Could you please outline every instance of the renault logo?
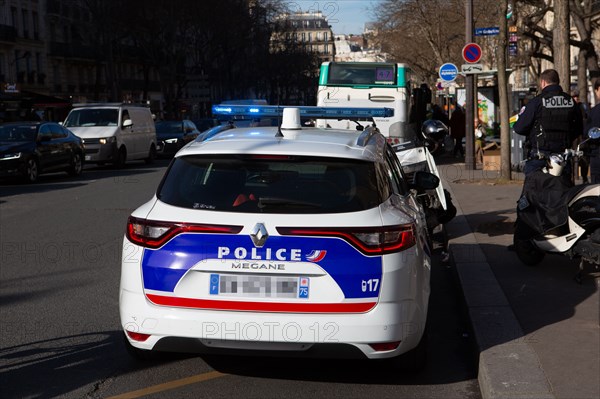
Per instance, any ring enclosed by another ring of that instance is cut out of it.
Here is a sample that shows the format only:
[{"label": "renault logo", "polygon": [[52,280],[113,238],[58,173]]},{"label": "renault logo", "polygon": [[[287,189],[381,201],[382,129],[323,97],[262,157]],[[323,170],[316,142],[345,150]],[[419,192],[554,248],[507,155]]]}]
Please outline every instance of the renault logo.
[{"label": "renault logo", "polygon": [[268,235],[267,231],[265,227],[262,223],[257,223],[252,230],[250,236],[255,246],[255,247],[259,247],[259,248],[264,246],[268,237]]}]

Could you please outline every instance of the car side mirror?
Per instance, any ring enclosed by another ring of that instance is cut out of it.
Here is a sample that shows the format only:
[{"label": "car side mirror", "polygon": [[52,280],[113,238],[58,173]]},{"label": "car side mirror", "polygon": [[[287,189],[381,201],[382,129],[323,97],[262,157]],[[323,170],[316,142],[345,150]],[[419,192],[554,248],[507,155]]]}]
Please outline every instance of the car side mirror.
[{"label": "car side mirror", "polygon": [[124,128],[129,127],[133,125],[133,123],[131,119],[127,119],[123,121],[122,127]]},{"label": "car side mirror", "polygon": [[436,189],[439,185],[440,181],[439,177],[432,173],[424,171],[417,171],[414,175],[413,181],[410,187],[419,190],[431,190]]}]

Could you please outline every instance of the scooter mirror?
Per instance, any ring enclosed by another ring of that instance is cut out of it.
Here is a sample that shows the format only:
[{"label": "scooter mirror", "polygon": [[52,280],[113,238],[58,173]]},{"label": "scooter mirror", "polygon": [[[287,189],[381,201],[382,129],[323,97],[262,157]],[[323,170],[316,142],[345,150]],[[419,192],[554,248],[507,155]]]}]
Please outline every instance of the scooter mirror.
[{"label": "scooter mirror", "polygon": [[588,132],[588,137],[591,139],[596,139],[600,138],[600,128],[596,127],[592,127]]}]

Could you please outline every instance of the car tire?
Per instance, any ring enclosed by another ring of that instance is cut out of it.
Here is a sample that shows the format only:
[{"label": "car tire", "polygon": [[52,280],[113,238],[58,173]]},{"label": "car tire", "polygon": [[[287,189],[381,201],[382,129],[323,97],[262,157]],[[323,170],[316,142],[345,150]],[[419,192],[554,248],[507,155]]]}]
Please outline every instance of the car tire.
[{"label": "car tire", "polygon": [[68,169],[67,172],[70,176],[78,176],[82,174],[83,168],[83,159],[80,152],[75,152],[72,157],[71,162],[71,164]]},{"label": "car tire", "polygon": [[145,163],[148,164],[153,164],[156,158],[157,154],[156,148],[154,144],[151,144],[150,150],[149,151],[148,156],[145,160]]},{"label": "car tire", "polygon": [[425,330],[419,342],[416,347],[405,353],[396,357],[392,358],[386,360],[386,365],[389,365],[392,369],[402,371],[413,373],[419,372],[425,368],[427,361],[427,330]]},{"label": "car tire", "polygon": [[40,170],[39,169],[39,163],[36,158],[32,157],[27,159],[25,166],[23,178],[28,183],[35,183],[38,179]]},{"label": "car tire", "polygon": [[117,156],[114,162],[114,167],[118,169],[120,169],[124,168],[127,160],[127,152],[126,148],[124,146],[120,147],[117,153]]}]

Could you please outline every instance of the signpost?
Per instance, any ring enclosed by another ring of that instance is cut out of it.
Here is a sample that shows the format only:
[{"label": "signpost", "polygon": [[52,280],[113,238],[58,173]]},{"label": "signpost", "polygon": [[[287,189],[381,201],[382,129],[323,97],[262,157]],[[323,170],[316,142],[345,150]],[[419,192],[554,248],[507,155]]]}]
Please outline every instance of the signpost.
[{"label": "signpost", "polygon": [[466,62],[471,63],[476,63],[480,61],[482,55],[482,51],[480,46],[478,44],[474,43],[467,43],[463,48],[462,52],[463,58]]},{"label": "signpost", "polygon": [[494,36],[499,35],[499,27],[487,27],[485,28],[476,28],[474,32],[475,37],[476,36]]},{"label": "signpost", "polygon": [[458,74],[458,69],[455,64],[449,63],[444,63],[439,69],[439,76],[442,81],[447,82],[451,82],[455,80]]},{"label": "signpost", "polygon": [[473,74],[480,73],[484,72],[483,65],[481,64],[463,64],[461,68],[461,72],[464,74]]}]

